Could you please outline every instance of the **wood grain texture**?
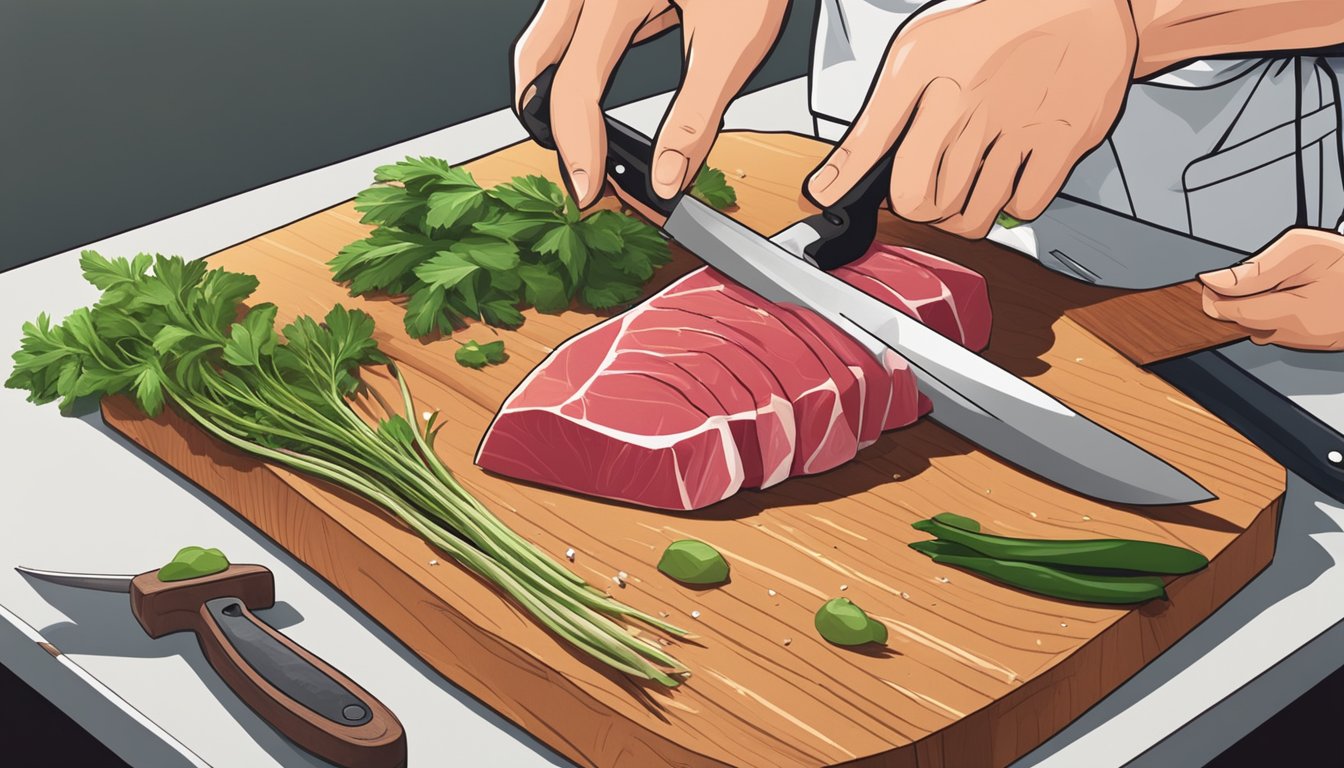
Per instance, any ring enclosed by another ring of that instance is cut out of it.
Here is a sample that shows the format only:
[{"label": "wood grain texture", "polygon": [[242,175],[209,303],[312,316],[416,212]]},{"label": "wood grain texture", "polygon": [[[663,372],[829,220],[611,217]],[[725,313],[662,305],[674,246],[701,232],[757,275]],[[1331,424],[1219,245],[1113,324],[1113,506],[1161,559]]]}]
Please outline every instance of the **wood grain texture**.
[{"label": "wood grain texture", "polygon": [[[505,338],[510,360],[477,372],[452,362],[453,340],[413,341],[402,332],[400,299],[352,299],[330,280],[324,262],[367,229],[347,202],[210,257],[210,264],[259,275],[258,301],[276,301],[283,321],[342,302],[375,316],[378,341],[406,373],[421,410],[441,409],[449,424],[439,439],[440,454],[465,485],[510,526],[557,558],[573,546],[575,572],[633,605],[696,631],[696,641],[667,639],[669,650],[694,671],[675,691],[638,683],[585,662],[491,589],[374,507],[339,489],[251,459],[218,444],[171,412],[150,421],[119,397],[103,403],[107,422],[216,496],[338,588],[445,676],[580,765],[605,766],[985,766],[1004,765],[1044,741],[1199,623],[1271,561],[1284,470],[1184,395],[1138,368],[1071,318],[1070,312],[1116,295],[1052,274],[989,243],[971,243],[887,219],[880,239],[921,245],[985,273],[996,319],[988,356],[1185,471],[1220,497],[1197,506],[1127,509],[1091,502],[1012,469],[929,421],[887,434],[854,461],[825,475],[792,479],[766,491],[745,492],[698,513],[672,514],[570,495],[489,475],[470,463],[482,432],[510,390],[561,341],[603,319],[591,312],[534,313],[513,333],[473,326],[455,335],[458,340]],[[1170,583],[1170,599],[1129,610],[1055,601],[1021,593],[933,563],[905,546],[924,537],[909,524],[946,509],[975,517],[994,533],[1054,538],[1120,536],[1181,544],[1210,556],[1211,567]],[[798,193],[800,181],[824,154],[825,145],[794,135],[735,133],[721,137],[710,159],[739,191],[738,219],[768,235],[809,210]],[[888,626],[891,640],[880,653],[829,646],[811,628],[816,607],[842,592]],[[715,590],[690,590],[664,578],[654,567],[666,543],[694,537],[716,546],[733,564],[732,582]],[[474,162],[470,170],[487,185],[527,172],[556,176],[554,155],[524,143]],[[650,290],[698,265],[679,250]],[[630,574],[624,588],[611,581],[620,570]]]},{"label": "wood grain texture", "polygon": [[1094,334],[1106,340],[1118,351],[1134,363],[1143,365],[1246,339],[1248,334],[1236,324],[1213,319],[1202,311],[1202,286],[1197,280],[1150,290],[1119,293],[1115,296],[1070,310],[1069,316]]}]

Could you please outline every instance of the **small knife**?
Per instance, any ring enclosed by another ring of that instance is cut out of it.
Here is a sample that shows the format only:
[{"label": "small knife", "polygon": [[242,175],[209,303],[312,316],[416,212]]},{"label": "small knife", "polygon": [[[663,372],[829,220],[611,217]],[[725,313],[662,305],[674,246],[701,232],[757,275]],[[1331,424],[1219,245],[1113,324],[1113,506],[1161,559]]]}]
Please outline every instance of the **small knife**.
[{"label": "small knife", "polygon": [[209,663],[246,705],[301,748],[331,763],[349,768],[402,768],[407,760],[405,733],[396,716],[379,701],[340,672],[264,622],[251,611],[274,606],[274,575],[262,565],[233,565],[216,574],[178,581],[161,581],[155,570],[137,575],[67,573],[20,567],[15,569],[25,576],[61,585],[108,592],[129,593],[131,612],[152,639],[183,630],[194,632]]},{"label": "small knife", "polygon": [[[935,404],[931,418],[983,448],[1020,467],[1081,494],[1111,502],[1138,505],[1196,503],[1214,498],[1207,490],[1174,467],[1075,412],[1046,393],[889,306],[817,268],[836,266],[867,247],[876,232],[877,213],[891,173],[890,162],[880,164],[838,204],[782,232],[774,242],[685,194],[666,202],[653,193],[649,180],[650,139],[607,116],[608,151],[607,174],[626,196],[651,215],[666,233],[711,266],[768,300],[805,306],[831,321],[874,352],[888,346],[909,361],[923,391]],[[552,67],[537,78],[535,95],[522,111],[522,123],[539,145],[555,148],[549,125]]]}]

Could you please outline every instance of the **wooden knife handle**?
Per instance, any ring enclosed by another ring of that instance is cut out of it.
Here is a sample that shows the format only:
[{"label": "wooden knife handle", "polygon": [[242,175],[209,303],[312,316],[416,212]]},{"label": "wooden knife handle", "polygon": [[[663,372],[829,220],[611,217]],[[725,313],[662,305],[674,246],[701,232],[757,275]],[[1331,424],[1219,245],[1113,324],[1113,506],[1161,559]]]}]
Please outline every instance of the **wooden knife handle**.
[{"label": "wooden knife handle", "polygon": [[194,629],[206,658],[219,675],[249,707],[294,743],[324,760],[348,768],[400,768],[406,764],[407,752],[403,727],[389,709],[346,676],[258,618],[238,597],[218,597],[201,604]]}]

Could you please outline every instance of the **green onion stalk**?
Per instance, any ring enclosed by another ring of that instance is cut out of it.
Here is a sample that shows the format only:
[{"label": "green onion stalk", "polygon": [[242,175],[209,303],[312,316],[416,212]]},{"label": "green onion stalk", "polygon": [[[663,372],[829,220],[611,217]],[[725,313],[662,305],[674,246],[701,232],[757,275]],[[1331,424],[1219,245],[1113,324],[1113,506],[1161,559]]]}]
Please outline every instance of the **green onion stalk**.
[{"label": "green onion stalk", "polygon": [[[416,419],[412,394],[401,371],[377,348],[372,318],[360,311],[334,306],[321,323],[305,315],[275,333],[275,305],[242,306],[258,285],[255,277],[163,256],[110,260],[86,251],[80,262],[86,278],[104,292],[94,307],[78,309],[57,326],[44,314],[26,325],[8,387],[28,390],[30,400],[40,404],[60,398],[66,411],[81,397],[128,393],[149,416],[156,416],[168,401],[215,438],[249,454],[337,484],[378,504],[455,561],[502,590],[558,637],[604,664],[628,674],[675,687],[686,668],[653,643],[630,632],[628,622],[638,622],[678,636],[686,631],[625,605],[593,587],[506,526],[462,486],[434,452],[438,413],[423,421]],[[360,382],[360,368],[384,364],[397,383],[401,401],[398,409]],[[352,397],[368,390],[388,413],[375,427],[352,407]]]}]

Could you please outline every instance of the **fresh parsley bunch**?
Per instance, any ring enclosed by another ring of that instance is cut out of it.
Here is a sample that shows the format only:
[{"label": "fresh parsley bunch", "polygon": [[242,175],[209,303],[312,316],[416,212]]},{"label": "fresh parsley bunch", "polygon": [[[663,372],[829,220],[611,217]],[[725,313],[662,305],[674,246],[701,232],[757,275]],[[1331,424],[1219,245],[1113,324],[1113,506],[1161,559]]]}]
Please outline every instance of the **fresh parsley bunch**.
[{"label": "fresh parsley bunch", "polygon": [[670,261],[667,243],[653,226],[625,214],[603,210],[582,217],[575,202],[560,187],[541,176],[524,176],[488,189],[478,184],[468,171],[433,157],[411,158],[376,169],[376,184],[357,195],[354,207],[364,214],[362,221],[378,225],[369,237],[348,245],[330,263],[336,280],[347,283],[352,295],[381,292],[408,296],[404,324],[409,335],[419,338],[437,331],[449,333],[469,317],[509,329],[523,323],[519,306],[532,306],[543,312],[561,312],[575,300],[600,311],[633,302],[656,268]]},{"label": "fresh parsley bunch", "polygon": [[[275,304],[244,305],[259,284],[255,276],[208,268],[204,262],[150,255],[108,260],[89,250],[80,259],[86,279],[103,291],[96,305],[78,309],[57,325],[45,313],[23,327],[23,337],[7,387],[28,391],[30,402],[45,403],[60,398],[63,410],[81,397],[127,394],[151,417],[171,403],[207,433],[241,451],[340,485],[378,504],[459,563],[510,596],[516,604],[580,652],[623,672],[674,686],[685,668],[658,646],[631,634],[629,622],[637,621],[676,635],[684,631],[604,595],[513,531],[465,490],[432,448],[441,428],[437,412],[419,420],[407,383],[373,338],[374,321],[367,313],[335,306],[321,321],[305,315],[277,330]],[[385,364],[397,381],[401,401],[394,406],[375,393],[387,416],[376,424],[367,423],[351,401],[363,390],[362,368]],[[503,351],[487,344],[475,349],[484,360]]]}]

